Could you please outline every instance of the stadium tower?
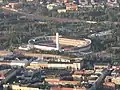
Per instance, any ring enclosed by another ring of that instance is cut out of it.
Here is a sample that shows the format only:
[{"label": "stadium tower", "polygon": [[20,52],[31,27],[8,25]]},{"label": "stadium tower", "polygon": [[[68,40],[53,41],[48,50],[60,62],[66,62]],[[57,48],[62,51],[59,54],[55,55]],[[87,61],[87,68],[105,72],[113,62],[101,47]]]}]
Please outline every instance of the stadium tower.
[{"label": "stadium tower", "polygon": [[56,33],[56,47],[58,51],[59,49],[59,33]]}]

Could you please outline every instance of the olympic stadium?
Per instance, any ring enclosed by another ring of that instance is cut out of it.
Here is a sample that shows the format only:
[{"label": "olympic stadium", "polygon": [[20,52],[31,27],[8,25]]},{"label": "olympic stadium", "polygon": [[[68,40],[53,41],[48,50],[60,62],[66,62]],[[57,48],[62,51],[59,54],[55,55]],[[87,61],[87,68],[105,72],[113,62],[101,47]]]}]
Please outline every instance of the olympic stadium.
[{"label": "olympic stadium", "polygon": [[91,40],[89,39],[80,39],[82,40],[73,39],[65,38],[60,35],[57,33],[56,32],[56,36],[46,36],[36,37],[29,40],[27,45],[25,46],[20,46],[19,49],[25,50],[29,50],[33,48],[39,49],[42,50],[53,50],[66,51],[71,52],[84,51],[89,50],[91,46]]}]

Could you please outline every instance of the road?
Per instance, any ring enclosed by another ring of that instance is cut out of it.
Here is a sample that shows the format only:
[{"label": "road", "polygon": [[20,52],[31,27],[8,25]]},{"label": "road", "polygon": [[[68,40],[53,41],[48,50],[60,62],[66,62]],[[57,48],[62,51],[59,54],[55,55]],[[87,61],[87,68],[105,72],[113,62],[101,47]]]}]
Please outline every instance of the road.
[{"label": "road", "polygon": [[31,19],[35,20],[33,19],[40,20],[45,20],[50,21],[53,20],[51,21],[62,22],[82,22],[82,20],[77,19],[73,19],[61,18],[51,17],[38,15],[36,14],[30,14],[20,11],[19,11],[15,9],[3,7],[0,7],[4,10],[10,12],[12,12],[20,14],[26,16],[26,18]]},{"label": "road", "polygon": [[[57,55],[51,54],[44,54],[34,53],[22,51],[16,50],[16,52],[21,52],[23,55],[33,57],[37,57],[41,58],[46,57],[46,58],[49,57],[63,59],[73,60],[77,59],[82,60],[84,58],[80,57],[82,58],[73,58],[66,56]],[[11,52],[8,51],[0,51],[0,56],[5,56]]]},{"label": "road", "polygon": [[113,71],[111,70],[107,69],[103,71],[101,75],[96,81],[90,89],[87,90],[97,90],[97,88],[103,84],[105,77],[111,73]]},{"label": "road", "polygon": [[29,14],[21,11],[15,10],[17,9],[7,8],[3,6],[2,8],[1,6],[2,9],[6,11],[20,14],[24,16],[26,16],[27,19],[31,19],[35,20],[33,19],[40,20],[45,20],[49,21],[62,22],[85,22],[91,24],[101,23],[110,24],[116,24],[114,25],[119,24],[120,24],[120,22],[117,22],[105,21],[98,22],[94,21],[90,21],[75,19],[62,18],[52,17],[44,16],[36,14]]},{"label": "road", "polygon": [[[6,78],[1,81],[0,86],[4,84],[8,84],[7,83],[10,79],[16,75],[16,73],[20,71],[22,69],[20,68],[16,69],[12,69],[6,77]],[[0,88],[0,90],[1,90],[1,89]]]}]

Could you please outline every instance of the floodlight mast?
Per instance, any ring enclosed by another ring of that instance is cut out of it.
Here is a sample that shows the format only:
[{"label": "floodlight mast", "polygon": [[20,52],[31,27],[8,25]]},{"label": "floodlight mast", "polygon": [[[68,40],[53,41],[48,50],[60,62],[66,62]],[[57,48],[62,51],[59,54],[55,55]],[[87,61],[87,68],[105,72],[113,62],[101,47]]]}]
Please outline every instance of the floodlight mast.
[{"label": "floodlight mast", "polygon": [[56,47],[58,51],[59,49],[59,33],[56,33]]}]

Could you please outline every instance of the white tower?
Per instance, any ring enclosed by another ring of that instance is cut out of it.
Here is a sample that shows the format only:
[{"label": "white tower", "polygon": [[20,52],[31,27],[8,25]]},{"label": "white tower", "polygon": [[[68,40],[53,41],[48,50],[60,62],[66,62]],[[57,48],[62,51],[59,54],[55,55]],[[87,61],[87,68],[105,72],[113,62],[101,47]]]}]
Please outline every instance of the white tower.
[{"label": "white tower", "polygon": [[59,33],[56,33],[56,47],[58,51],[59,49]]}]

